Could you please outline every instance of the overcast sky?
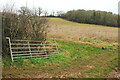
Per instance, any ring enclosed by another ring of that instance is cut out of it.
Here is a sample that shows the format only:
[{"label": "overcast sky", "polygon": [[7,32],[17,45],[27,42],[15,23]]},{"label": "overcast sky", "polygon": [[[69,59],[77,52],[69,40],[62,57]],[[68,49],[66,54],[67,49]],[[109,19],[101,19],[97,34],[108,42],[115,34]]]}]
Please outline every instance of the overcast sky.
[{"label": "overcast sky", "polygon": [[27,6],[30,8],[33,8],[40,7],[44,9],[49,11],[49,12],[53,10],[56,11],[61,11],[61,10],[66,12],[67,11],[75,9],[79,9],[92,10],[97,10],[106,11],[110,12],[109,11],[117,14],[118,12],[118,3],[120,0],[0,0],[0,6],[1,4],[0,8],[1,7],[7,3],[7,4],[11,4],[15,3],[15,7],[18,9],[20,8],[18,7],[25,6],[26,6],[26,2],[27,2]]}]

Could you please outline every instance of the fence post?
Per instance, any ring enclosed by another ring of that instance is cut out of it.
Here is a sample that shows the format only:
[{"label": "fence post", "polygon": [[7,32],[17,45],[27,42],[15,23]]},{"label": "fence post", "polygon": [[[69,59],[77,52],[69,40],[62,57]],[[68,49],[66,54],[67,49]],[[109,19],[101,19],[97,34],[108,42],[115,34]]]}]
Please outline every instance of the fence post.
[{"label": "fence post", "polygon": [[5,38],[8,39],[10,48],[10,51],[12,62],[14,62],[13,58],[11,45],[10,38],[8,37]]},{"label": "fence post", "polygon": [[28,43],[28,45],[31,58],[32,58],[31,49],[29,44],[29,40]]}]

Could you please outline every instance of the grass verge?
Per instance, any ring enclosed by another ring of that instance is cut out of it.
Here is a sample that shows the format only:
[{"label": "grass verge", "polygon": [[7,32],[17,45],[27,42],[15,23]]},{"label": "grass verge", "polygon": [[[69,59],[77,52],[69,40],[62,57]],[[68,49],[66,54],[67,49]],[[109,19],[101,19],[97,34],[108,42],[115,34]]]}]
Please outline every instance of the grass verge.
[{"label": "grass verge", "polygon": [[[23,77],[28,75],[35,76],[35,74],[39,74],[44,77],[44,73],[48,73],[48,78],[50,74],[54,74],[52,76],[56,77],[56,76],[60,75],[64,75],[65,77],[69,76],[76,77],[90,77],[88,78],[95,77],[93,78],[100,77],[105,77],[109,74],[111,70],[115,69],[115,67],[117,64],[118,59],[117,56],[118,55],[117,50],[98,48],[100,47],[93,47],[82,44],[77,44],[72,42],[68,42],[62,41],[57,40],[57,43],[59,47],[59,55],[55,57],[49,57],[48,59],[42,58],[43,59],[36,58],[32,58],[27,60],[23,59],[21,59],[17,62],[13,63],[12,64],[10,58],[7,58],[9,57],[3,59],[3,77],[18,77],[22,76]],[[81,74],[79,75],[74,74],[79,72],[81,72]],[[67,72],[67,75],[63,73]],[[21,75],[19,74],[22,73]],[[72,74],[74,75],[71,75]]]}]

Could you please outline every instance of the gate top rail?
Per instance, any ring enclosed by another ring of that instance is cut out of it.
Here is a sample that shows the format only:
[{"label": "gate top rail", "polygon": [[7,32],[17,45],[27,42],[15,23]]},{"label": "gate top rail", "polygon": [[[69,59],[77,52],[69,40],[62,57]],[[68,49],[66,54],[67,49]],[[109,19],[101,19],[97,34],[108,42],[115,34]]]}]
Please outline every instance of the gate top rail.
[{"label": "gate top rail", "polygon": [[28,40],[10,40],[13,41],[22,41],[29,42],[27,41],[32,42],[56,42],[54,41],[40,41]]}]

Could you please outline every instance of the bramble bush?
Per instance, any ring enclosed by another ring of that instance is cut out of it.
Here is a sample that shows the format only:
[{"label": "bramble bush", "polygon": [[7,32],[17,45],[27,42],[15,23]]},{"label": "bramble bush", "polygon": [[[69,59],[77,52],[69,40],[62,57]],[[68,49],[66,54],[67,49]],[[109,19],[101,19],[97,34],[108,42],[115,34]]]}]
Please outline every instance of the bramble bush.
[{"label": "bramble bush", "polygon": [[47,24],[48,20],[44,17],[38,16],[35,14],[29,12],[28,14],[22,14],[22,13],[18,15],[18,14],[11,13],[7,12],[2,12],[2,23],[3,29],[2,27],[3,32],[2,30],[3,34],[3,55],[8,54],[9,54],[9,49],[8,40],[7,42],[6,37],[10,37],[12,39],[22,39],[37,40],[42,40],[40,41],[46,40],[47,32],[48,25]]}]

